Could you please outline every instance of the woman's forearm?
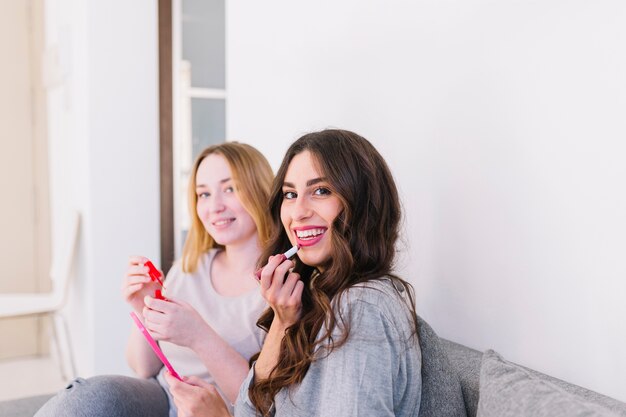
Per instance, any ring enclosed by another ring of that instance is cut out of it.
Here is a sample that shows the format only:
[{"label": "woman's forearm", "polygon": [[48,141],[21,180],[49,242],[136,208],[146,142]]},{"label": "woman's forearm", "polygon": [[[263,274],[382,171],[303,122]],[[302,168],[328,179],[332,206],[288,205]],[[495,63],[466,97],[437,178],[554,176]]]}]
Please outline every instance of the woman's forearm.
[{"label": "woman's forearm", "polygon": [[154,353],[151,348],[137,328],[133,325],[131,332],[126,348],[126,358],[129,365],[137,375],[143,378],[150,378],[156,375],[163,365]]},{"label": "woman's forearm", "polygon": [[255,365],[255,381],[266,379],[278,362],[280,350],[280,346],[284,337],[287,326],[283,325],[277,320],[275,319],[270,327],[269,331],[258,359]]},{"label": "woman's forearm", "polygon": [[191,347],[201,360],[220,388],[228,400],[232,403],[234,403],[238,395],[241,384],[245,378],[249,371],[248,361],[225,341],[207,324],[205,329],[198,332],[199,337]]}]

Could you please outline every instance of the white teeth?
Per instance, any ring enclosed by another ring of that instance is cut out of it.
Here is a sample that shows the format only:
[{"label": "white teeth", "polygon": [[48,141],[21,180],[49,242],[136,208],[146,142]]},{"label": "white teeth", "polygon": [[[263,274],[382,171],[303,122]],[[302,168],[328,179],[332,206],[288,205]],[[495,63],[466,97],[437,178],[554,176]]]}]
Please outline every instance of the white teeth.
[{"label": "white teeth", "polygon": [[297,238],[301,238],[314,237],[324,233],[326,229],[320,228],[316,228],[318,229],[298,230],[296,232]]},{"label": "white teeth", "polygon": [[231,222],[235,220],[233,219],[224,219],[226,220],[221,220],[214,222],[215,227],[216,226],[220,226]]}]

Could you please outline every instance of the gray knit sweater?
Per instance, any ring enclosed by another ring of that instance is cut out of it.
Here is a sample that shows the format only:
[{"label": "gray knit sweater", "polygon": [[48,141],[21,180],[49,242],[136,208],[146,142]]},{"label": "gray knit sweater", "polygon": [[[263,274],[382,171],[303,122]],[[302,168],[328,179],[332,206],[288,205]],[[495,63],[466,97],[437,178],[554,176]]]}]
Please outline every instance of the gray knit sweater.
[{"label": "gray knit sweater", "polygon": [[[421,354],[416,335],[411,338],[414,329],[408,308],[394,289],[390,279],[354,286],[341,300],[340,310],[351,326],[349,338],[345,344],[328,355],[323,355],[324,349],[317,351],[318,360],[314,361],[300,384],[282,390],[276,395],[272,414],[277,417],[320,416],[418,416],[421,394]],[[251,417],[258,414],[250,401],[248,391],[254,377],[254,366],[243,383],[235,407],[235,417]],[[335,335],[339,336],[339,330],[335,328]]]}]

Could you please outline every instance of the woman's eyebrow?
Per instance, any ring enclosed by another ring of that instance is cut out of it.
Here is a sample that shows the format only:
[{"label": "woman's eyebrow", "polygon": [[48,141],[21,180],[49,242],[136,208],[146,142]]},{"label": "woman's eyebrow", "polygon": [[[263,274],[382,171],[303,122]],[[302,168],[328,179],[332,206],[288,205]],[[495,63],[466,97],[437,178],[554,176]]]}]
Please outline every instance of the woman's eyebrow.
[{"label": "woman's eyebrow", "polygon": [[[325,177],[322,177],[313,179],[307,181],[306,186],[309,187],[318,183],[326,181],[326,179]],[[295,186],[293,183],[289,182],[284,182],[283,185],[283,187],[295,188]]]},{"label": "woman's eyebrow", "polygon": [[[223,179],[218,182],[224,184],[232,179],[229,177],[224,179]],[[197,184],[196,187],[196,189],[201,188],[205,188],[208,186],[204,184]]]}]

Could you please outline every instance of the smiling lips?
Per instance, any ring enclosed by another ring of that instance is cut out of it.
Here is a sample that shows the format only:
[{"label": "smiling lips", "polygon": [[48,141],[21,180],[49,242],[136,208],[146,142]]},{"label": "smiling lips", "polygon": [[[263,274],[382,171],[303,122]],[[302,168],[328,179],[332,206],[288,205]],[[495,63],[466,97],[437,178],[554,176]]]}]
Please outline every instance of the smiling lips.
[{"label": "smiling lips", "polygon": [[230,218],[226,219],[220,219],[211,223],[215,227],[219,228],[224,227],[230,224],[235,221],[235,218]]},{"label": "smiling lips", "polygon": [[293,229],[295,233],[297,242],[299,246],[310,246],[314,245],[320,241],[323,237],[328,228],[323,227],[314,226],[310,227],[296,228]]}]

